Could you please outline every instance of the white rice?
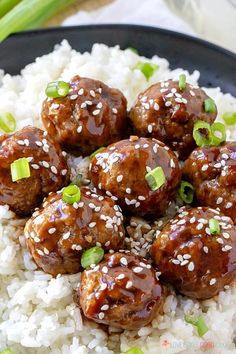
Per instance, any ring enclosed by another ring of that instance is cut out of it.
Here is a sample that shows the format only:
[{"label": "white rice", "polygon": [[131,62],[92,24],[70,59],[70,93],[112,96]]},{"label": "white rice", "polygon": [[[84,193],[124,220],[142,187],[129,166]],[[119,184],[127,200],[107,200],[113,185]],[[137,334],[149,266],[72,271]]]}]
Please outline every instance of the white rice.
[{"label": "white rice", "polygon": [[[236,334],[236,286],[222,292],[214,299],[200,302],[172,294],[166,298],[163,315],[157,315],[152,324],[135,332],[126,331],[120,335],[115,329],[110,329],[110,335],[93,323],[82,320],[80,310],[73,304],[72,293],[80,279],[80,274],[54,278],[37,269],[25,247],[23,232],[25,221],[17,219],[7,206],[0,206],[0,351],[9,346],[15,354],[25,353],[80,354],[99,353],[108,354],[125,352],[128,348],[137,345],[147,354],[200,353],[208,349],[207,353],[236,353],[234,341]],[[76,74],[102,80],[110,86],[119,88],[126,96],[130,106],[139,92],[159,80],[178,77],[183,71],[187,76],[187,81],[196,86],[200,75],[198,71],[190,73],[182,69],[170,70],[167,60],[155,56],[149,61],[158,64],[160,68],[147,83],[141,72],[132,70],[138,61],[145,60],[129,50],[121,51],[119,47],[109,48],[102,44],[94,44],[91,53],[81,54],[72,49],[65,39],[52,53],[39,58],[22,70],[21,75],[11,76],[0,71],[0,111],[10,111],[17,119],[17,129],[29,124],[41,126],[39,117],[46,84],[59,78],[67,80]],[[219,87],[205,90],[216,102],[219,112],[218,121],[225,111],[236,111],[236,99],[229,94],[223,94]],[[197,315],[203,313],[210,331],[202,339],[198,337],[194,328],[184,322],[184,313],[191,310]],[[141,226],[133,224],[134,230],[146,239],[153,237],[153,232],[143,227],[144,221],[140,220]],[[228,129],[228,138],[236,139],[236,131]],[[127,231],[132,232],[131,225]]]}]

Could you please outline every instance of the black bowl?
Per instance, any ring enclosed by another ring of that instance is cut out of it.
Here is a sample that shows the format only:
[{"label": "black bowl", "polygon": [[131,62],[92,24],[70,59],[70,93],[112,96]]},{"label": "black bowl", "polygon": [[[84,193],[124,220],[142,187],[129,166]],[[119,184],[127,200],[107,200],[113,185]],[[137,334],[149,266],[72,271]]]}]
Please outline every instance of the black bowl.
[{"label": "black bowl", "polygon": [[170,63],[172,69],[179,67],[192,71],[196,69],[201,72],[200,85],[210,87],[215,87],[220,86],[223,92],[229,92],[236,97],[236,55],[220,47],[199,39],[172,31],[151,27],[132,25],[121,25],[114,24],[110,25],[91,25],[72,27],[64,27],[24,32],[12,36],[0,44],[0,67],[10,74],[18,74],[25,65],[33,61],[36,57],[47,53],[51,51],[56,43],[60,43],[63,39],[67,39],[73,48],[82,52],[89,51],[94,43],[104,43],[110,46],[118,45],[122,48],[133,47],[137,49],[140,54],[145,56],[150,57],[156,54],[167,59]]}]

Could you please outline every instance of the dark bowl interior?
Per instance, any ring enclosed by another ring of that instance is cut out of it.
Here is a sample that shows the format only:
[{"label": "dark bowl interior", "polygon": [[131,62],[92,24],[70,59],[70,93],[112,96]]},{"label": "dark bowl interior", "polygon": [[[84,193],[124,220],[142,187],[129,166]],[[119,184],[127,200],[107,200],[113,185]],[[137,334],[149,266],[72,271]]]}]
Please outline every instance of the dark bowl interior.
[{"label": "dark bowl interior", "polygon": [[202,40],[182,34],[166,30],[150,27],[131,25],[86,25],[88,26],[64,27],[42,30],[31,31],[18,34],[12,36],[0,44],[0,67],[12,74],[18,74],[25,65],[33,61],[36,57],[50,52],[56,43],[60,43],[63,39],[67,39],[73,48],[82,52],[90,50],[93,44],[97,42],[106,44],[110,46],[119,45],[123,49],[131,46],[136,48],[140,54],[149,57],[157,54],[168,59],[172,68],[182,67],[192,72],[195,68],[201,72],[200,85],[211,87],[215,87],[220,86],[224,92],[229,92],[236,97],[236,55],[224,49]]}]

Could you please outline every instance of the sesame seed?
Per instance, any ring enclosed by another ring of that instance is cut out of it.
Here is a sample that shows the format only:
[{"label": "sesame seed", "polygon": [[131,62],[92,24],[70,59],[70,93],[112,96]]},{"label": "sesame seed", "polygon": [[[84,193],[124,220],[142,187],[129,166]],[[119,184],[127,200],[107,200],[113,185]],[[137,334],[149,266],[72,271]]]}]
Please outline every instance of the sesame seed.
[{"label": "sesame seed", "polygon": [[154,110],[157,111],[161,108],[160,107],[159,104],[155,102],[154,105]]},{"label": "sesame seed", "polygon": [[116,278],[116,279],[121,280],[125,278],[125,275],[123,274],[119,274]]},{"label": "sesame seed", "polygon": [[195,94],[192,90],[188,91],[190,92],[191,96],[193,96],[194,98]]},{"label": "sesame seed", "polygon": [[152,125],[150,123],[147,128],[149,133],[151,133],[153,128],[152,129]]},{"label": "sesame seed", "polygon": [[202,171],[206,171],[208,169],[208,165],[206,164],[204,164],[201,169]]},{"label": "sesame seed", "polygon": [[143,268],[141,267],[137,267],[133,268],[133,270],[134,273],[139,273],[143,271]]},{"label": "sesame seed", "polygon": [[117,179],[116,179],[118,183],[122,181],[123,179],[123,175],[121,175],[117,176]]},{"label": "sesame seed", "polygon": [[86,108],[87,104],[84,102],[83,102],[80,107],[82,108],[80,109]]},{"label": "sesame seed", "polygon": [[65,176],[66,175],[68,170],[67,169],[64,169],[61,171],[61,175]]},{"label": "sesame seed", "polygon": [[90,94],[93,98],[94,96],[95,98],[96,94],[94,90],[90,90]]},{"label": "sesame seed", "polygon": [[101,319],[102,320],[105,316],[106,315],[102,312],[101,311],[98,315],[99,319]]},{"label": "sesame seed", "polygon": [[172,105],[172,102],[170,101],[166,101],[165,104],[166,107],[168,107]]},{"label": "sesame seed", "polygon": [[232,248],[233,247],[229,245],[225,245],[224,249],[227,251],[231,250]]},{"label": "sesame seed", "polygon": [[44,249],[44,253],[47,255],[49,255],[50,252],[49,251],[45,246]]},{"label": "sesame seed", "polygon": [[191,255],[189,254],[184,254],[183,257],[185,259],[190,259],[191,257]]},{"label": "sesame seed", "polygon": [[195,267],[193,262],[190,262],[188,265],[188,269],[189,271],[193,271]]},{"label": "sesame seed", "polygon": [[65,240],[69,238],[70,236],[70,232],[68,232],[64,234],[62,238]]},{"label": "sesame seed", "polygon": [[125,257],[121,257],[120,262],[121,264],[127,266],[128,264],[127,259]]},{"label": "sesame seed", "polygon": [[50,228],[48,231],[49,234],[52,234],[56,232],[56,228]]},{"label": "sesame seed", "polygon": [[102,269],[102,272],[106,274],[108,273],[108,267],[104,266]]},{"label": "sesame seed", "polygon": [[227,209],[231,208],[233,204],[232,202],[228,202],[225,207]]},{"label": "sesame seed", "polygon": [[223,198],[222,197],[218,197],[216,201],[217,206],[218,205],[222,203],[223,202]]},{"label": "sesame seed", "polygon": [[214,285],[216,283],[216,279],[214,278],[212,278],[209,283],[210,285]]},{"label": "sesame seed", "polygon": [[40,166],[36,164],[32,164],[31,167],[36,170],[40,168]]},{"label": "sesame seed", "polygon": [[112,108],[112,112],[115,114],[119,113],[117,112],[119,111],[115,108]]},{"label": "sesame seed", "polygon": [[128,289],[131,288],[133,284],[132,281],[128,281],[126,285],[127,290]]},{"label": "sesame seed", "polygon": [[44,256],[44,252],[41,250],[37,249],[37,253],[41,256]]},{"label": "sesame seed", "polygon": [[176,259],[173,259],[171,260],[173,264],[178,265],[180,264],[180,261]]},{"label": "sesame seed", "polygon": [[74,94],[70,96],[70,100],[74,100],[78,98],[78,95],[76,94]]},{"label": "sesame seed", "polygon": [[78,96],[79,94],[80,96],[84,94],[84,89],[82,88],[80,88],[78,92]]},{"label": "sesame seed", "polygon": [[106,304],[102,306],[101,309],[103,311],[107,311],[109,309],[109,305]]},{"label": "sesame seed", "polygon": [[228,233],[224,232],[222,234],[225,239],[229,239],[230,237],[230,235]]},{"label": "sesame seed", "polygon": [[188,260],[184,260],[183,263],[182,261],[180,265],[183,266],[189,263],[189,261]]},{"label": "sesame seed", "polygon": [[131,193],[131,189],[130,188],[126,188],[126,193],[129,194]]},{"label": "sesame seed", "polygon": [[56,173],[58,172],[55,166],[51,166],[51,170],[54,174],[58,174]]},{"label": "sesame seed", "polygon": [[80,133],[81,133],[81,132],[83,128],[84,127],[80,126],[77,128],[77,132]]},{"label": "sesame seed", "polygon": [[194,223],[196,220],[195,216],[194,218],[193,216],[190,220],[190,223]]},{"label": "sesame seed", "polygon": [[50,166],[48,162],[44,161],[42,161],[42,165],[46,168],[50,168],[48,167]]},{"label": "sesame seed", "polygon": [[91,224],[90,222],[88,226],[91,228],[94,228],[96,226],[96,222],[91,222]]},{"label": "sesame seed", "polygon": [[36,141],[35,144],[40,147],[43,145],[41,141]]},{"label": "sesame seed", "polygon": [[224,242],[222,238],[217,238],[216,241],[221,244],[224,244]]},{"label": "sesame seed", "polygon": [[144,196],[138,196],[138,200],[142,201],[146,199]]},{"label": "sesame seed", "polygon": [[102,102],[99,102],[96,107],[99,109],[101,109],[103,105]]},{"label": "sesame seed", "polygon": [[102,283],[104,284],[101,284],[100,288],[101,290],[105,290],[107,288],[107,284],[106,283]]},{"label": "sesame seed", "polygon": [[208,248],[209,247],[205,246],[204,245],[203,250],[207,255],[208,251]]},{"label": "sesame seed", "polygon": [[196,227],[197,230],[201,230],[203,227],[204,226],[203,223],[199,223]]},{"label": "sesame seed", "polygon": [[95,116],[100,114],[100,110],[98,109],[96,110],[94,110],[92,114]]}]

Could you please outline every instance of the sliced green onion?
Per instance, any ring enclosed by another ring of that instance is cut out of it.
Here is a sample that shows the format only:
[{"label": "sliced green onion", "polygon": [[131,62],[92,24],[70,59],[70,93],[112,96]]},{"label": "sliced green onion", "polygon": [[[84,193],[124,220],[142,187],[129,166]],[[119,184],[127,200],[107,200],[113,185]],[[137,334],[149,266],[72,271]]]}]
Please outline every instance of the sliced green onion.
[{"label": "sliced green onion", "polygon": [[186,76],[185,74],[181,74],[179,77],[179,88],[180,90],[184,90],[186,87]]},{"label": "sliced green onion", "polygon": [[69,204],[74,204],[72,203],[78,202],[80,201],[81,195],[80,188],[76,185],[70,185],[63,189],[62,197],[63,201],[64,201]]},{"label": "sliced green onion", "polygon": [[83,268],[87,268],[92,264],[96,264],[100,262],[103,259],[104,255],[104,251],[101,247],[95,246],[83,252],[81,259],[81,264]]},{"label": "sliced green onion", "polygon": [[215,235],[220,233],[221,229],[220,228],[219,221],[213,218],[212,217],[209,221],[209,226],[211,235]]},{"label": "sliced green onion", "polygon": [[143,354],[143,351],[138,347],[133,347],[131,348],[124,353],[126,354]]},{"label": "sliced green onion", "polygon": [[198,335],[201,337],[205,335],[208,331],[209,329],[204,320],[203,316],[198,316],[200,317],[195,318],[189,315],[185,315],[185,322],[191,324],[196,327],[197,327]]},{"label": "sliced green onion", "polygon": [[0,114],[0,130],[1,130],[5,133],[11,133],[15,131],[16,127],[16,123],[15,119],[11,113],[9,112],[7,112],[3,114]]},{"label": "sliced green onion", "polygon": [[144,62],[140,62],[133,68],[134,70],[136,69],[140,70],[146,78],[148,80],[152,77],[156,70],[157,71],[159,69],[159,65],[153,64],[154,63]]},{"label": "sliced green onion", "polygon": [[138,50],[136,48],[132,47],[127,47],[127,50],[129,50],[136,54],[138,54]]},{"label": "sliced green onion", "polygon": [[221,144],[221,143],[226,141],[226,129],[224,124],[219,122],[218,122],[211,124],[211,128],[212,138],[211,145],[217,145]]},{"label": "sliced green onion", "polygon": [[198,146],[208,146],[211,144],[212,138],[211,128],[209,124],[207,122],[199,120],[194,124],[193,133],[193,137],[195,141]]},{"label": "sliced green onion", "polygon": [[10,165],[12,181],[15,182],[22,179],[27,178],[28,178],[31,176],[30,167],[28,160],[25,158],[21,158],[16,160]]},{"label": "sliced green onion", "polygon": [[222,117],[226,124],[229,125],[234,125],[236,122],[236,112],[225,112]]},{"label": "sliced green onion", "polygon": [[6,14],[20,2],[22,0],[1,0],[0,3],[0,18],[4,16]]},{"label": "sliced green onion", "polygon": [[100,148],[93,152],[89,157],[90,161],[91,160],[95,157],[95,155],[101,152],[105,149],[107,148],[103,147],[100,147]]},{"label": "sliced green onion", "polygon": [[215,113],[217,110],[216,105],[213,99],[209,98],[205,100],[204,103],[204,108],[205,112],[210,113]]},{"label": "sliced green onion", "polygon": [[4,350],[0,352],[0,354],[14,354],[12,350],[9,348],[8,348],[4,349]]},{"label": "sliced green onion", "polygon": [[191,204],[193,201],[195,190],[193,186],[193,185],[186,181],[181,181],[181,184],[178,191],[179,193],[180,198],[186,203],[189,204]]},{"label": "sliced green onion", "polygon": [[63,81],[53,81],[48,84],[46,89],[45,92],[48,97],[53,98],[64,97],[68,95],[70,86],[69,84]]},{"label": "sliced green onion", "polygon": [[145,175],[145,178],[148,184],[152,191],[154,191],[158,189],[166,182],[166,178],[163,170],[162,167],[157,167]]},{"label": "sliced green onion", "polygon": [[28,28],[35,28],[40,25],[45,21],[60,11],[63,11],[66,7],[79,2],[79,0],[41,0],[22,0],[10,11],[4,16],[0,20],[0,41],[4,40],[7,37],[12,33],[18,32],[24,30]]}]

